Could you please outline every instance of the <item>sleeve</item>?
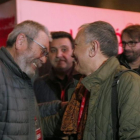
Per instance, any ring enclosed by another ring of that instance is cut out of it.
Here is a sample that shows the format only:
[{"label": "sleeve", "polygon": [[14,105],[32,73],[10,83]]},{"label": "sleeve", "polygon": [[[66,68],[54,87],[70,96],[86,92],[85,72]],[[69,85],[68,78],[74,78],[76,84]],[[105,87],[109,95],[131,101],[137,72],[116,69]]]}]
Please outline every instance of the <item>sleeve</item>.
[{"label": "sleeve", "polygon": [[0,119],[2,116],[3,104],[4,99],[1,87],[1,84],[0,87]]},{"label": "sleeve", "polygon": [[119,112],[119,134],[120,140],[133,139],[137,140],[140,139],[140,76],[132,72],[128,72],[124,74],[123,74],[120,79],[119,82],[117,90],[118,88],[118,90]]},{"label": "sleeve", "polygon": [[42,125],[44,138],[49,137],[57,136],[59,137],[64,136],[63,132],[60,130],[61,126],[62,117],[64,112],[64,109],[61,109],[57,114],[42,118],[41,121],[42,119]]},{"label": "sleeve", "polygon": [[41,117],[44,117],[56,114],[60,109],[61,101],[59,100],[54,100],[54,101],[43,103],[37,105],[39,105],[39,109],[40,111]]},{"label": "sleeve", "polygon": [[[5,122],[3,122],[3,101],[4,101],[3,94],[2,94],[1,85],[0,85],[0,139],[2,139],[2,136],[4,132],[3,133],[4,125],[5,125]],[[3,122],[3,123],[2,122]]]},{"label": "sleeve", "polygon": [[7,97],[6,93],[7,95],[6,90],[6,86],[4,80],[4,75],[3,77],[1,66],[0,68],[0,139],[2,139],[2,136],[4,132],[3,131],[6,124],[5,123],[6,116],[7,114],[7,109],[6,111],[7,107]]},{"label": "sleeve", "polygon": [[45,101],[46,87],[46,85],[43,79],[42,81],[42,78],[39,78],[37,79],[36,79],[33,85],[36,98],[38,103],[41,103]]}]

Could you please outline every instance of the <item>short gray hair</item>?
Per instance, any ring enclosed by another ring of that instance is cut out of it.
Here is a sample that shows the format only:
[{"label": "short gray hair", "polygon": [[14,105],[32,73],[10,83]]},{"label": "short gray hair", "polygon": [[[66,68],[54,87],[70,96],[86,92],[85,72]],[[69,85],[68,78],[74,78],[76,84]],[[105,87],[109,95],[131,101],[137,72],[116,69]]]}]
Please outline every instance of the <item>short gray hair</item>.
[{"label": "short gray hair", "polygon": [[[48,37],[49,37],[49,41],[52,41],[52,39],[49,31],[46,27],[39,23],[31,20],[27,20],[22,22],[21,23],[16,25],[12,32],[8,35],[7,43],[7,47],[12,47],[16,40],[17,36],[21,33],[22,33],[29,36],[30,37],[34,39],[34,38],[38,36],[39,31],[41,31],[45,32]],[[27,41],[30,42],[30,40]]]},{"label": "short gray hair", "polygon": [[118,42],[116,34],[114,28],[109,23],[102,21],[98,21],[91,23],[87,24],[84,26],[82,27],[84,28],[80,30],[84,30],[86,41],[85,39],[86,43],[92,42],[90,41],[97,40],[100,44],[100,49],[103,54],[108,57],[115,56],[118,54]]}]

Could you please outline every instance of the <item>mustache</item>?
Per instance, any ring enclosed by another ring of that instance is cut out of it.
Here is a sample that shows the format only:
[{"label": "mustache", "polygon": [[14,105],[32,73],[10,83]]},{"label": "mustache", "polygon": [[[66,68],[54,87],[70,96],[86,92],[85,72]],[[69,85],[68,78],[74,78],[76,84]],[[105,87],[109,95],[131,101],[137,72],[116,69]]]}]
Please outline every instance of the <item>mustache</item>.
[{"label": "mustache", "polygon": [[65,61],[65,59],[63,58],[56,58],[55,61],[57,62],[61,61]]},{"label": "mustache", "polygon": [[132,51],[130,50],[124,50],[124,53],[132,53]]}]

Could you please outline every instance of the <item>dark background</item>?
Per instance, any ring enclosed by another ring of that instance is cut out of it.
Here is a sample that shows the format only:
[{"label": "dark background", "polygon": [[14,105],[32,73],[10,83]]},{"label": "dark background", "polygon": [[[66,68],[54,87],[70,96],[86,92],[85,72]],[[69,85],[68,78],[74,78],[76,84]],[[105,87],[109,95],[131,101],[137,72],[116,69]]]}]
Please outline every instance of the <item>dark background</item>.
[{"label": "dark background", "polygon": [[[40,1],[52,2],[59,3],[67,4],[76,5],[86,6],[93,7],[103,8],[110,9],[123,10],[127,11],[131,11],[140,12],[140,0],[37,0]],[[5,2],[10,0],[0,0],[0,4]]]}]

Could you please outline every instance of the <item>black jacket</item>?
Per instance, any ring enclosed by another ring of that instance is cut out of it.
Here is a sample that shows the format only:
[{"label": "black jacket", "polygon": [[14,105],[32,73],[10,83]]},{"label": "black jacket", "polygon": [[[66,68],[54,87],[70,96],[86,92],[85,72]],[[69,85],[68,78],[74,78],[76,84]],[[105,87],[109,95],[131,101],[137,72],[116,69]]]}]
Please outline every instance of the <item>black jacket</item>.
[{"label": "black jacket", "polygon": [[[120,53],[117,57],[118,61],[119,59],[120,64],[124,66],[129,69],[131,69],[131,68],[125,59],[125,57],[123,53],[121,55]],[[140,73],[140,67],[136,69],[134,69],[139,75]]]},{"label": "black jacket", "polygon": [[[35,93],[37,100],[38,103],[48,102],[56,100],[61,100],[61,91],[64,90],[65,92],[65,101],[68,101],[69,96],[68,94],[68,90],[70,87],[74,87],[73,81],[72,72],[70,72],[70,74],[66,76],[64,80],[61,80],[56,77],[54,72],[53,69],[50,73],[39,78],[34,82],[34,87]],[[72,69],[70,71],[73,71],[73,67]]]},{"label": "black jacket", "polygon": [[[34,86],[35,93],[38,103],[42,103],[47,102],[46,104],[48,104],[48,109],[49,107],[51,111],[51,115],[53,115],[46,118],[45,119],[43,123],[43,124],[47,125],[44,128],[44,130],[48,130],[50,126],[50,123],[56,123],[57,119],[52,119],[55,118],[55,114],[57,116],[59,111],[59,113],[62,117],[63,111],[62,109],[61,111],[56,101],[61,101],[61,91],[64,90],[65,92],[65,101],[71,100],[70,99],[71,97],[73,92],[72,92],[77,83],[74,83],[74,78],[78,79],[82,76],[79,74],[78,74],[74,76],[72,75],[73,69],[73,67],[69,72],[69,73],[65,78],[64,80],[61,80],[56,77],[54,72],[53,69],[50,73],[39,78],[35,81]],[[55,135],[50,135],[49,131],[45,131],[44,134],[47,135],[47,139],[44,140],[59,140],[64,139],[61,137],[65,135],[60,131],[60,127],[56,127],[54,134]],[[58,126],[61,124],[61,121],[59,121],[57,122]],[[72,91],[68,89],[70,89],[71,87]],[[50,112],[46,111],[49,112],[46,114],[50,113]],[[52,102],[53,100],[53,104]],[[50,103],[50,107],[49,105]]]}]

